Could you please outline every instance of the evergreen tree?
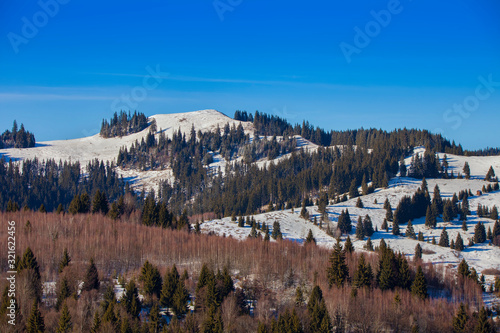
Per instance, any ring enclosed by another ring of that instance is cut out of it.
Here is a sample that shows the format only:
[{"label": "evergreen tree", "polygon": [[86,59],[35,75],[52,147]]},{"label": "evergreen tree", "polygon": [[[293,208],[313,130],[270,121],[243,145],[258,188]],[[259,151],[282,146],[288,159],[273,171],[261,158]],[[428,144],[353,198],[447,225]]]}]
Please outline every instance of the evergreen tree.
[{"label": "evergreen tree", "polygon": [[369,237],[365,246],[365,249],[368,251],[374,251],[373,245],[370,237]]},{"label": "evergreen tree", "polygon": [[467,325],[469,320],[469,316],[463,303],[460,303],[460,305],[457,314],[453,317],[453,321],[452,323],[453,327],[453,331],[457,333],[466,333],[467,331]]},{"label": "evergreen tree", "polygon": [[474,333],[494,333],[495,331],[494,325],[490,319],[488,319],[487,310],[483,307],[482,307],[477,316],[477,321],[474,329]]},{"label": "evergreen tree", "polygon": [[72,327],[71,318],[68,308],[66,304],[64,304],[62,310],[60,318],[58,323],[58,327],[56,331],[58,333],[67,333],[71,332]]},{"label": "evergreen tree", "polygon": [[480,220],[475,227],[474,236],[474,242],[478,244],[486,241],[486,231],[484,226]]},{"label": "evergreen tree", "polygon": [[419,266],[417,270],[417,272],[415,278],[411,287],[411,294],[423,300],[427,298],[428,297],[427,288],[427,284],[426,279],[423,273],[421,266]]},{"label": "evergreen tree", "polygon": [[422,258],[422,249],[419,243],[418,242],[415,248],[415,260],[421,260]]},{"label": "evergreen tree", "polygon": [[62,305],[67,298],[71,296],[71,291],[67,280],[66,277],[63,277],[60,282],[58,288],[56,305],[56,309],[59,310],[61,305]]},{"label": "evergreen tree", "polygon": [[149,313],[149,333],[159,333],[161,328],[161,318],[160,316],[158,302],[154,301]]},{"label": "evergreen tree", "polygon": [[459,251],[463,251],[464,249],[464,245],[463,240],[460,234],[461,233],[457,233],[457,235],[455,243],[455,250]]},{"label": "evergreen tree", "polygon": [[470,179],[470,168],[468,162],[466,162],[464,163],[463,172],[466,179]]},{"label": "evergreen tree", "polygon": [[328,281],[330,288],[335,284],[339,289],[344,284],[349,277],[349,274],[347,265],[345,262],[345,254],[343,250],[339,240],[338,239],[330,256],[329,261],[329,266],[327,270]]},{"label": "evergreen tree", "polygon": [[494,238],[500,235],[500,223],[497,219],[497,221],[495,221],[492,233],[493,238]]},{"label": "evergreen tree", "polygon": [[436,183],[434,190],[432,202],[432,204],[436,206],[437,210],[437,214],[442,214],[443,212],[443,201],[440,194],[440,190],[438,185]]},{"label": "evergreen tree", "polygon": [[348,234],[344,246],[344,251],[346,254],[350,254],[354,252],[355,250],[352,243],[350,238]]},{"label": "evergreen tree", "polygon": [[42,288],[41,277],[37,260],[35,256],[30,247],[28,247],[25,251],[22,258],[16,265],[19,273],[24,275],[28,275],[31,285],[30,298],[34,298],[38,303],[41,299],[42,295]]},{"label": "evergreen tree", "polygon": [[355,234],[357,239],[359,240],[363,240],[365,235],[364,234],[364,227],[361,216],[359,216],[358,219],[356,226],[356,230]]},{"label": "evergreen tree", "polygon": [[180,318],[186,314],[188,310],[187,306],[188,304],[189,298],[189,294],[184,284],[184,281],[180,281],[177,285],[177,287],[173,296],[173,300],[172,309],[175,315]]},{"label": "evergreen tree", "polygon": [[153,265],[146,260],[146,261],[141,269],[141,272],[139,277],[139,281],[143,282],[143,288],[146,295],[150,296],[155,295],[159,298],[162,287],[162,279],[159,270]]},{"label": "evergreen tree", "polygon": [[392,231],[393,235],[400,235],[399,221],[398,223],[397,219],[394,219],[393,224],[393,226]]},{"label": "evergreen tree", "polygon": [[386,210],[386,215],[385,219],[388,221],[393,221],[393,215],[392,208],[387,198],[386,201],[387,205],[384,204],[384,206]]},{"label": "evergreen tree", "polygon": [[400,255],[398,257],[399,272],[398,279],[398,286],[404,289],[409,290],[412,284],[410,268],[407,260],[404,256]]},{"label": "evergreen tree", "polygon": [[301,307],[305,304],[305,301],[302,289],[299,285],[296,289],[295,302],[296,306]]},{"label": "evergreen tree", "polygon": [[446,227],[444,227],[441,234],[439,242],[439,246],[445,247],[449,247],[449,238],[448,234],[446,230]]},{"label": "evergreen tree", "polygon": [[417,239],[422,242],[424,241],[424,236],[422,232],[420,231],[419,231]]},{"label": "evergreen tree", "polygon": [[463,231],[467,231],[468,229],[466,220],[464,220],[466,219],[462,220],[462,229]]},{"label": "evergreen tree", "polygon": [[138,296],[138,291],[134,280],[132,278],[125,288],[125,292],[123,296],[121,301],[124,306],[126,311],[135,319],[139,314],[141,309],[141,303]]},{"label": "evergreen tree", "polygon": [[165,307],[171,307],[173,304],[173,297],[179,283],[179,274],[174,263],[170,271],[167,271],[163,280],[163,283],[160,295],[160,304]]},{"label": "evergreen tree", "polygon": [[84,280],[84,284],[82,288],[83,291],[89,291],[93,289],[99,289],[100,283],[98,276],[98,272],[94,262],[93,258],[91,258]]},{"label": "evergreen tree", "polygon": [[412,221],[410,220],[407,225],[407,227],[405,232],[405,236],[412,239],[417,239],[415,232],[413,228]]},{"label": "evergreen tree", "polygon": [[494,181],[495,175],[495,173],[492,167],[491,165],[486,175],[484,180],[490,182],[490,181]]},{"label": "evergreen tree", "polygon": [[26,332],[29,333],[37,333],[44,332],[45,330],[44,318],[42,316],[39,310],[37,301],[35,300],[32,307],[30,315],[26,324]]},{"label": "evergreen tree", "polygon": [[354,274],[352,283],[354,287],[359,288],[366,287],[370,287],[373,276],[372,270],[370,264],[367,264],[363,253],[359,258],[359,260],[357,268]]},{"label": "evergreen tree", "polygon": [[487,235],[487,239],[491,241],[493,240],[493,236],[492,231],[490,227],[488,227]]},{"label": "evergreen tree", "polygon": [[383,221],[382,226],[381,224],[381,229],[386,231],[387,233],[388,229],[388,225],[386,217]]},{"label": "evergreen tree", "polygon": [[469,277],[470,275],[470,270],[468,265],[464,258],[462,260],[458,266],[458,275],[463,278]]},{"label": "evergreen tree", "polygon": [[69,266],[69,264],[71,261],[71,259],[68,252],[66,248],[65,247],[63,254],[63,255],[59,264],[59,267],[58,272],[61,274],[65,267]]},{"label": "evergreen tree", "polygon": [[305,244],[316,244],[316,241],[314,237],[311,229],[309,229],[308,234],[305,241]]},{"label": "evergreen tree", "polygon": [[352,228],[352,224],[348,210],[346,208],[345,212],[343,209],[339,217],[338,222],[338,229],[343,233],[348,234],[351,232]]},{"label": "evergreen tree", "polygon": [[276,220],[273,224],[273,230],[271,236],[272,238],[276,240],[280,240],[283,238],[282,236],[280,223],[277,221]]},{"label": "evergreen tree", "polygon": [[433,211],[430,206],[428,206],[426,212],[425,226],[426,226],[429,228],[435,228],[436,226],[436,216],[435,216]]},{"label": "evergreen tree", "polygon": [[494,220],[498,220],[499,216],[498,214],[498,210],[495,204],[492,209],[490,214],[490,218]]},{"label": "evergreen tree", "polygon": [[361,197],[358,197],[356,204],[356,207],[359,208],[364,208],[364,205],[361,199]]},{"label": "evergreen tree", "polygon": [[98,311],[96,311],[94,315],[93,323],[92,324],[91,329],[91,333],[98,333],[101,325],[101,322]]},{"label": "evergreen tree", "polygon": [[368,214],[364,217],[363,222],[363,224],[364,234],[369,237],[370,237],[373,235],[374,231],[372,222],[370,217]]}]

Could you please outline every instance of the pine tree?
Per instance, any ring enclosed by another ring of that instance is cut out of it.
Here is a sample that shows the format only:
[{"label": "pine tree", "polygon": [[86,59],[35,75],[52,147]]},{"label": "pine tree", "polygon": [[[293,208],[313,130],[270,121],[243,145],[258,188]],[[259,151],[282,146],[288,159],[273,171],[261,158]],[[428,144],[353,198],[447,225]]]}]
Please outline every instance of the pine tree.
[{"label": "pine tree", "polygon": [[488,319],[487,311],[483,305],[477,316],[477,320],[476,325],[474,329],[474,333],[494,333],[495,331],[494,324],[490,321],[492,320]]},{"label": "pine tree", "polygon": [[25,251],[22,258],[16,265],[20,274],[24,274],[28,275],[31,285],[30,298],[34,298],[38,303],[41,299],[42,295],[42,288],[41,277],[38,263],[36,257],[29,246]]},{"label": "pine tree", "polygon": [[184,284],[184,281],[180,281],[177,285],[177,287],[173,296],[173,298],[172,309],[175,315],[180,318],[186,314],[188,309],[187,307],[189,298],[189,294]]},{"label": "pine tree", "polygon": [[306,244],[316,244],[316,241],[314,237],[311,229],[309,229],[308,234],[305,241]]},{"label": "pine tree", "polygon": [[427,226],[429,228],[435,228],[436,226],[436,217],[433,212],[430,206],[428,206],[426,211],[426,215],[425,226]]},{"label": "pine tree", "polygon": [[423,242],[424,240],[424,236],[422,232],[420,230],[418,234],[417,240]]},{"label": "pine tree", "polygon": [[94,262],[93,258],[91,258],[84,280],[84,284],[82,288],[83,291],[89,291],[93,289],[99,289],[100,283],[98,276],[98,272]]},{"label": "pine tree", "polygon": [[494,181],[495,175],[494,169],[493,169],[491,165],[486,175],[484,180],[490,182],[490,181]]},{"label": "pine tree", "polygon": [[399,221],[398,223],[397,219],[394,219],[393,224],[393,226],[392,231],[393,235],[400,235]]},{"label": "pine tree", "polygon": [[343,250],[339,240],[338,239],[330,256],[329,261],[329,266],[327,270],[328,281],[330,288],[335,284],[339,289],[345,283],[349,276],[348,268],[345,262],[345,254]]},{"label": "pine tree", "polygon": [[464,174],[466,179],[470,179],[470,168],[468,162],[466,162],[464,163],[463,172]]},{"label": "pine tree", "polygon": [[492,227],[488,227],[487,235],[487,239],[491,241],[493,240],[493,236],[491,228]]},{"label": "pine tree", "polygon": [[161,328],[161,318],[159,313],[159,309],[158,302],[154,301],[149,313],[149,332],[152,333],[159,333]]},{"label": "pine tree", "polygon": [[462,221],[462,229],[463,231],[467,231],[468,229],[467,223],[465,219]]},{"label": "pine tree", "polygon": [[409,290],[412,284],[410,268],[407,260],[404,256],[400,255],[398,256],[399,270],[399,274],[397,283],[400,288],[404,289]]},{"label": "pine tree", "polygon": [[295,300],[295,302],[296,306],[301,307],[305,304],[305,301],[302,289],[299,285],[296,289]]},{"label": "pine tree", "polygon": [[121,300],[121,301],[124,306],[126,311],[135,319],[139,314],[141,309],[141,304],[138,295],[138,291],[134,280],[132,278],[125,288],[125,292]]},{"label": "pine tree", "polygon": [[373,276],[372,270],[370,264],[367,264],[365,260],[364,254],[361,254],[356,271],[354,273],[353,280],[352,282],[353,286],[357,288],[370,287]]},{"label": "pine tree", "polygon": [[[393,221],[393,215],[392,208],[388,200],[386,198],[387,206],[386,211],[386,215],[385,219],[388,221]],[[384,206],[386,206],[385,203]]]},{"label": "pine tree", "polygon": [[497,205],[494,205],[490,213],[490,218],[494,220],[498,220],[499,216],[497,207],[495,206]]},{"label": "pine tree", "polygon": [[422,249],[419,243],[418,242],[415,248],[415,260],[421,260],[422,258]]},{"label": "pine tree", "polygon": [[388,226],[387,219],[384,219],[382,224],[381,227],[382,230],[386,230],[387,233],[388,229]]},{"label": "pine tree", "polygon": [[71,291],[67,280],[66,277],[63,277],[60,282],[60,284],[58,287],[57,298],[56,305],[56,309],[59,310],[61,305],[62,305],[67,298],[71,296]]},{"label": "pine tree", "polygon": [[500,235],[500,222],[497,220],[494,225],[492,233],[493,233],[493,238],[494,238]]},{"label": "pine tree", "polygon": [[449,247],[449,238],[448,234],[446,230],[446,227],[444,227],[441,234],[439,242],[439,246],[445,247]]},{"label": "pine tree", "polygon": [[29,333],[35,333],[44,332],[45,330],[44,318],[42,316],[38,308],[38,304],[36,300],[34,300],[30,315],[26,324],[26,332]]},{"label": "pine tree", "polygon": [[281,227],[279,222],[275,221],[273,224],[273,230],[271,236],[273,239],[278,240],[282,239],[283,238],[282,236]]},{"label": "pine tree", "polygon": [[427,284],[426,279],[423,273],[421,266],[418,266],[417,272],[415,278],[411,287],[411,294],[423,300],[427,298],[428,297],[427,288]]},{"label": "pine tree", "polygon": [[462,303],[461,302],[457,313],[453,318],[453,322],[452,323],[453,327],[453,331],[457,333],[466,333],[467,331],[467,326],[469,318],[469,315],[468,315],[464,304]]},{"label": "pine tree", "polygon": [[91,333],[98,333],[101,325],[101,322],[98,311],[95,311],[95,312],[92,325],[91,328]]},{"label": "pine tree", "polygon": [[458,270],[457,268],[458,274],[459,276],[465,278],[470,276],[470,270],[468,265],[464,258],[462,260],[458,266]]},{"label": "pine tree", "polygon": [[66,304],[64,304],[62,310],[60,318],[58,323],[58,327],[56,331],[58,333],[66,333],[71,332],[72,325],[71,320],[71,316],[69,312],[68,308]]},{"label": "pine tree", "polygon": [[365,249],[368,251],[374,251],[373,245],[370,237],[369,237],[365,246]]},{"label": "pine tree", "polygon": [[69,266],[69,264],[71,261],[71,259],[68,252],[66,248],[65,247],[63,254],[63,255],[59,264],[59,267],[58,272],[61,274],[65,267]]},{"label": "pine tree", "polygon": [[486,231],[484,225],[483,225],[480,220],[475,227],[474,236],[474,242],[477,244],[482,243],[486,241]]},{"label": "pine tree", "polygon": [[365,235],[364,234],[364,228],[361,216],[359,216],[358,219],[356,226],[356,230],[355,234],[357,239],[359,240],[363,240]]},{"label": "pine tree", "polygon": [[354,249],[353,245],[349,236],[347,236],[344,246],[344,251],[346,254],[350,254],[354,252],[355,249]]},{"label": "pine tree", "polygon": [[179,274],[174,263],[170,271],[167,271],[163,280],[163,283],[160,295],[160,304],[165,307],[171,307],[173,304],[173,297],[179,283]]},{"label": "pine tree", "polygon": [[351,232],[352,228],[352,224],[348,210],[346,208],[345,212],[343,209],[339,217],[338,222],[338,229],[344,234],[348,234]]},{"label": "pine tree", "polygon": [[356,207],[359,208],[364,208],[364,205],[361,199],[361,197],[358,197],[356,204]]},{"label": "pine tree", "polygon": [[440,194],[440,190],[438,185],[436,183],[434,190],[432,202],[436,207],[437,209],[437,214],[442,214],[443,212],[443,202]]},{"label": "pine tree", "polygon": [[149,296],[156,295],[159,299],[162,286],[162,279],[159,270],[154,266],[146,260],[146,261],[141,269],[141,272],[139,277],[139,281],[143,282],[143,288],[145,293]]},{"label": "pine tree", "polygon": [[412,221],[410,220],[407,225],[406,231],[405,232],[405,236],[412,239],[417,239],[412,223]]},{"label": "pine tree", "polygon": [[457,233],[457,235],[455,243],[455,250],[459,251],[463,251],[464,250],[464,246],[462,237],[461,237],[460,233]]},{"label": "pine tree", "polygon": [[370,217],[368,214],[364,217],[363,222],[363,224],[364,234],[369,237],[370,237],[373,235],[374,231],[372,222]]}]

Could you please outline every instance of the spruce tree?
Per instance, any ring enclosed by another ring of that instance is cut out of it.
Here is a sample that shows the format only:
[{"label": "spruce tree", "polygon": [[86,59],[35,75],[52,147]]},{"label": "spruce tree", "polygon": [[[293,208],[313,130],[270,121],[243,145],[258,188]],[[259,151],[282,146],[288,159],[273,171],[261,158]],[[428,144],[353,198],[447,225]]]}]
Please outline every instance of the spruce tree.
[{"label": "spruce tree", "polygon": [[148,317],[149,321],[149,332],[152,333],[159,333],[161,328],[161,315],[160,317],[158,302],[154,301],[149,313]]},{"label": "spruce tree", "polygon": [[410,220],[407,225],[406,231],[405,232],[405,236],[412,239],[417,239],[412,223],[412,221]]},{"label": "spruce tree", "polygon": [[93,258],[91,258],[89,266],[88,266],[86,274],[84,279],[84,283],[82,289],[84,291],[89,291],[93,289],[99,289],[100,283],[98,276],[98,272],[94,262]]},{"label": "spruce tree", "polygon": [[399,221],[398,223],[397,219],[394,219],[393,223],[392,234],[398,236],[396,235],[400,235]]},{"label": "spruce tree", "polygon": [[374,251],[373,245],[370,237],[369,237],[365,246],[365,249],[368,251]]},{"label": "spruce tree", "polygon": [[422,258],[422,249],[419,243],[418,242],[415,248],[415,260],[421,260]]},{"label": "spruce tree", "polygon": [[493,169],[491,165],[486,175],[484,180],[490,182],[490,181],[494,181],[495,175],[494,169]]},{"label": "spruce tree", "polygon": [[490,213],[490,218],[494,220],[498,220],[499,216],[497,207],[495,206],[497,205],[494,205]]},{"label": "spruce tree", "polygon": [[437,213],[438,215],[443,213],[443,201],[440,194],[440,190],[438,185],[436,183],[434,190],[432,202],[436,207],[437,209]]},{"label": "spruce tree", "polygon": [[457,235],[455,243],[455,250],[459,251],[463,251],[464,249],[464,245],[463,240],[460,234],[461,233],[457,233]]},{"label": "spruce tree", "polygon": [[353,253],[355,249],[354,248],[350,238],[348,234],[344,246],[344,252],[347,254],[349,254]]},{"label": "spruce tree", "polygon": [[91,328],[91,333],[98,333],[101,325],[101,322],[98,311],[95,311],[93,321]]},{"label": "spruce tree", "polygon": [[338,239],[330,256],[328,270],[327,268],[328,281],[330,288],[335,284],[339,289],[344,284],[349,277],[349,273],[347,265],[345,262],[345,254],[343,250],[339,240]]},{"label": "spruce tree", "polygon": [[382,226],[381,224],[381,229],[386,231],[387,233],[388,229],[388,225],[386,217],[383,221]]},{"label": "spruce tree", "polygon": [[125,288],[125,292],[123,296],[121,301],[124,306],[126,311],[134,318],[137,318],[140,312],[141,308],[141,303],[138,296],[138,291],[134,280],[132,278]]},{"label": "spruce tree", "polygon": [[458,266],[457,272],[458,270],[458,276],[465,278],[470,276],[470,270],[468,264],[465,260],[466,259],[462,259],[462,260]]},{"label": "spruce tree", "polygon": [[316,241],[314,237],[311,229],[309,229],[308,234],[305,241],[305,244],[316,244]]},{"label": "spruce tree", "polygon": [[486,241],[486,231],[484,226],[480,220],[475,227],[474,234],[474,242],[477,244],[482,243]]},{"label": "spruce tree", "polygon": [[452,323],[453,327],[453,331],[457,333],[466,333],[467,331],[467,325],[469,320],[469,316],[463,303],[460,303],[459,309],[458,310],[456,316],[453,317],[453,321]]},{"label": "spruce tree", "polygon": [[424,236],[422,232],[420,231],[419,231],[417,239],[422,242],[424,241]]},{"label": "spruce tree", "polygon": [[26,324],[26,332],[29,333],[37,333],[44,332],[45,330],[44,318],[42,316],[38,308],[38,304],[36,300],[35,300],[32,307],[31,312]]},{"label": "spruce tree", "polygon": [[426,226],[429,228],[435,228],[436,226],[436,217],[434,214],[432,208],[431,210],[431,206],[428,206],[426,212],[425,226]]},{"label": "spruce tree", "polygon": [[356,207],[359,208],[364,208],[364,205],[361,199],[361,197],[358,197],[356,204]]},{"label": "spruce tree", "polygon": [[67,281],[66,277],[64,277],[60,280],[57,293],[56,309],[59,310],[61,305],[62,305],[67,298],[71,296],[71,292],[68,281]]},{"label": "spruce tree", "polygon": [[357,268],[354,274],[352,283],[354,287],[358,288],[369,287],[370,287],[373,276],[372,270],[370,264],[366,263],[364,254],[360,254],[359,260]]},{"label": "spruce tree", "polygon": [[444,227],[441,234],[439,242],[439,246],[445,247],[449,247],[449,238],[448,234],[446,230],[446,227]]},{"label": "spruce tree", "polygon": [[463,220],[462,221],[462,229],[463,231],[467,231],[468,229],[467,223],[465,219]]},{"label": "spruce tree", "polygon": [[463,172],[464,174],[466,179],[470,179],[470,168],[468,162],[466,162],[464,163]]},{"label": "spruce tree", "polygon": [[356,230],[355,234],[357,239],[359,240],[363,240],[365,235],[364,234],[364,227],[361,216],[359,216],[358,219],[356,226]]},{"label": "spruce tree", "polygon": [[179,318],[183,316],[187,313],[188,309],[187,307],[189,299],[189,294],[184,284],[184,281],[180,281],[178,284],[173,296],[173,300],[172,309],[175,315]]},{"label": "spruce tree", "polygon": [[277,221],[276,220],[273,224],[273,230],[271,236],[272,238],[276,240],[280,240],[283,238],[282,235],[280,223]]},{"label": "spruce tree", "polygon": [[65,267],[69,266],[69,264],[71,261],[71,259],[68,252],[66,248],[65,247],[63,254],[63,255],[59,264],[58,272],[61,274]]},{"label": "spruce tree", "polygon": [[72,327],[71,316],[69,312],[68,308],[66,304],[64,304],[62,309],[60,318],[58,323],[58,327],[56,331],[58,333],[67,333],[71,332]]},{"label": "spruce tree", "polygon": [[483,305],[477,316],[477,321],[474,329],[474,333],[494,333],[495,331],[494,325],[490,319],[488,319],[487,311]]},{"label": "spruce tree", "polygon": [[170,271],[167,271],[163,280],[163,283],[160,295],[160,304],[164,307],[171,307],[173,304],[173,297],[179,283],[179,274],[174,263]]},{"label": "spruce tree", "polygon": [[415,276],[415,278],[411,287],[411,293],[418,298],[422,299],[423,300],[427,298],[428,297],[427,288],[427,284],[426,279],[423,273],[421,266],[418,266],[417,272]]},{"label": "spruce tree", "polygon": [[368,214],[364,216],[363,223],[364,234],[369,237],[370,237],[373,235],[374,231],[372,222],[370,217]]}]

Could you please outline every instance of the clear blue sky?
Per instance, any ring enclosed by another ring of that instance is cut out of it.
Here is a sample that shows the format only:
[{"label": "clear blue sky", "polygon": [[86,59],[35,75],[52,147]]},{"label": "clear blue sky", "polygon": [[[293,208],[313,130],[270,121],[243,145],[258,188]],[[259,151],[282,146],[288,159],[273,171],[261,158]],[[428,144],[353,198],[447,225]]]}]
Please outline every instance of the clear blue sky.
[{"label": "clear blue sky", "polygon": [[[285,117],[293,123],[306,119],[324,129],[381,128],[389,130],[400,127],[423,128],[439,132],[469,148],[500,147],[498,131],[500,116],[500,5],[497,0],[437,1],[424,0],[380,1],[303,1],[236,0],[170,1],[166,0],[120,1],[64,1],[55,8],[52,0],[43,8],[35,1],[0,1],[0,131],[11,127],[14,119],[36,133],[37,140],[69,139],[97,133],[102,118],[109,118],[116,109],[128,104],[148,115],[213,108],[232,116],[235,110],[260,111]],[[342,46],[357,50],[346,60]],[[453,109],[453,104],[464,104],[472,111]],[[151,80],[148,68],[162,73]],[[368,36],[356,38],[356,27]],[[127,102],[120,97],[132,94],[136,97]],[[373,13],[381,13],[377,24]],[[484,80],[494,82],[486,88]]]}]

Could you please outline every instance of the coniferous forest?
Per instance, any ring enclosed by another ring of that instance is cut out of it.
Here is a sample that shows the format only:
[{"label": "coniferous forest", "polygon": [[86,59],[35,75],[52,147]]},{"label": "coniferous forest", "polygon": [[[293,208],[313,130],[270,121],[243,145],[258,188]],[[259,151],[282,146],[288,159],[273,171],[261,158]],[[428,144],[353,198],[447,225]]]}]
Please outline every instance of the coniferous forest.
[{"label": "coniferous forest", "polygon": [[[393,236],[403,236],[399,228],[406,224],[404,237],[423,240],[413,229],[412,221],[424,217],[426,228],[435,229],[437,219],[466,221],[472,215],[469,199],[477,195],[466,188],[449,198],[441,197],[439,186],[429,189],[426,178],[452,179],[463,176],[449,171],[446,159],[440,161],[437,152],[458,155],[495,155],[497,150],[466,151],[460,146],[428,131],[402,129],[389,132],[377,129],[340,131],[326,131],[306,123],[292,125],[281,118],[256,112],[236,111],[234,119],[252,122],[256,133],[246,134],[242,125],[221,124],[212,132],[191,131],[183,134],[179,129],[170,138],[142,113],[115,113],[111,121],[103,120],[101,136],[105,138],[124,136],[149,128],[148,134],[141,140],[119,150],[115,163],[105,163],[96,159],[83,167],[79,162],[29,159],[19,162],[0,159],[0,216],[3,221],[15,221],[17,254],[13,259],[4,254],[0,255],[0,267],[17,271],[16,298],[12,310],[7,279],[0,281],[0,332],[7,332],[340,332],[495,332],[496,325],[483,301],[484,277],[463,259],[457,271],[422,260],[422,248],[416,247],[414,256],[396,251],[383,239],[371,242],[375,232],[370,215],[359,218],[355,233],[349,212],[346,208],[338,217],[337,230],[329,230],[328,234],[337,237],[332,248],[319,247],[310,229],[303,244],[285,239],[279,223],[271,220],[258,224],[252,215],[267,211],[302,208],[300,217],[309,221],[308,207],[315,204],[324,215],[327,205],[357,198],[356,208],[362,208],[364,196],[388,185],[390,179],[398,175],[419,179],[420,185],[411,196],[403,196],[394,210],[387,199],[383,207],[387,212],[383,229],[388,232],[390,223]],[[498,220],[488,232],[480,221],[475,227],[474,240],[450,239],[445,227],[438,244],[459,253],[478,243],[500,244],[500,224]],[[175,181],[162,181],[158,190],[133,189],[117,172],[117,168],[145,171],[172,170]],[[249,237],[243,241],[201,232],[200,223],[206,218],[230,217],[239,227],[248,229]],[[492,167],[485,177],[484,193],[499,191],[498,180]],[[497,207],[477,206],[477,215],[498,219]],[[366,240],[365,251],[354,250],[350,237]],[[319,146],[317,150],[307,151],[300,148],[302,137]],[[33,135],[22,129],[4,133],[8,138]],[[425,153],[414,155],[408,167],[402,162],[420,145]],[[219,156],[227,162],[225,170],[209,166]],[[0,233],[0,246],[7,249],[7,231],[5,227]],[[8,313],[15,313],[17,323],[14,329],[8,322]],[[3,141],[15,146],[18,141],[1,137]],[[500,293],[500,278],[492,289]]]},{"label": "coniferous forest", "polygon": [[27,148],[34,147],[36,143],[34,134],[26,130],[25,129],[23,123],[18,129],[18,125],[16,121],[14,121],[13,126],[11,131],[7,130],[0,135],[0,149],[9,148]]}]

